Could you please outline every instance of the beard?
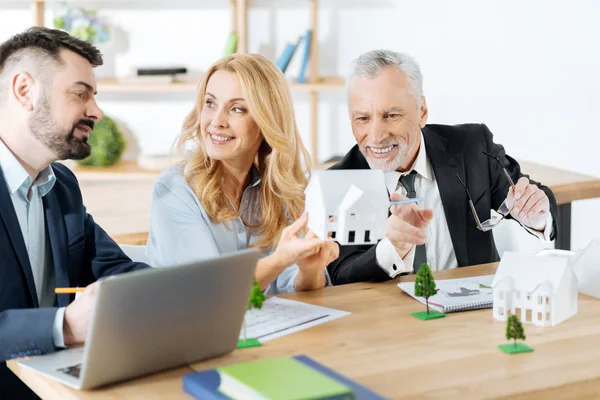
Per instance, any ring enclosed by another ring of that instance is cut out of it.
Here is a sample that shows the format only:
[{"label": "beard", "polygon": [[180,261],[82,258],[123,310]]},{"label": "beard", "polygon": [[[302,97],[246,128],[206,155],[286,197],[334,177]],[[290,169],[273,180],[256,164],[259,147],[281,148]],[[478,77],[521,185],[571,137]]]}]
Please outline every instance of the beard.
[{"label": "beard", "polygon": [[371,144],[360,145],[359,148],[369,165],[371,169],[380,169],[386,172],[395,171],[405,163],[408,157],[409,149],[405,142],[393,140],[390,140],[377,145],[378,148],[383,148],[394,145],[397,149],[397,153],[393,158],[379,159],[371,157],[368,150]]},{"label": "beard", "polygon": [[60,127],[58,123],[52,117],[50,102],[46,96],[40,100],[40,105],[34,112],[29,121],[29,128],[35,138],[36,138],[55,154],[58,160],[72,159],[79,160],[88,157],[91,153],[91,147],[88,143],[86,138],[80,139],[75,136],[75,130],[78,125],[82,125],[89,126],[92,130],[95,123],[91,120],[81,119],[74,124],[70,130],[66,130]]}]

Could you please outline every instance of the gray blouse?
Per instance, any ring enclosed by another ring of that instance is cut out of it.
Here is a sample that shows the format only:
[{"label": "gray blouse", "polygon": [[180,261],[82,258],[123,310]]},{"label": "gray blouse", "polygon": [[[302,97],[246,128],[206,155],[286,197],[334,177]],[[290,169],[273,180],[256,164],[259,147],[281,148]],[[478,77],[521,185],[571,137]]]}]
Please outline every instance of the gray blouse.
[{"label": "gray blouse", "polygon": [[[221,254],[233,252],[247,248],[258,240],[256,229],[244,226],[243,219],[251,225],[255,225],[260,214],[260,175],[254,167],[250,172],[250,184],[243,192],[238,218],[224,223],[212,223],[198,198],[181,174],[181,166],[174,166],[160,175],[154,186],[151,206],[150,227],[146,254],[152,267],[164,267],[217,257]],[[298,271],[298,265],[292,265],[284,270],[269,286],[264,292],[269,295],[294,291],[294,284]],[[271,254],[272,250],[267,250],[261,257]]]}]

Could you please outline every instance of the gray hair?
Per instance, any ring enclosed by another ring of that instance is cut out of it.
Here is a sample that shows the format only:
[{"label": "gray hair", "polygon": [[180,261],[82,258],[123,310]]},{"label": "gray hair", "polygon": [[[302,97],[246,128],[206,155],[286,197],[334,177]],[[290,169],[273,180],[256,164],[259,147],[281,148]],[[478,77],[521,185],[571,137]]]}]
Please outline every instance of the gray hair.
[{"label": "gray hair", "polygon": [[423,77],[419,65],[412,57],[405,53],[401,53],[389,50],[383,50],[374,50],[364,53],[352,62],[352,71],[348,81],[349,82],[356,76],[365,76],[369,78],[374,78],[378,76],[385,67],[390,66],[404,73],[407,78],[409,88],[419,109],[421,107],[423,94]]}]

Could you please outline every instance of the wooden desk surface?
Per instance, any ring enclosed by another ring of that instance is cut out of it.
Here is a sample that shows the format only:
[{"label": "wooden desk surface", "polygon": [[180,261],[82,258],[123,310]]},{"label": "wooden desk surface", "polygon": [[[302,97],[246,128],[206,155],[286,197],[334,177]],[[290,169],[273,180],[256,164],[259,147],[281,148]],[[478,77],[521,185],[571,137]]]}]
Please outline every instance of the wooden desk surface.
[{"label": "wooden desk surface", "polygon": [[[411,317],[409,313],[422,310],[423,306],[396,287],[395,282],[345,285],[307,293],[288,294],[282,297],[349,311],[351,315],[268,342],[261,348],[238,350],[222,357],[190,365],[195,370],[202,370],[222,365],[268,357],[305,354],[349,377],[391,398],[503,398],[579,398],[592,397],[600,392],[600,354],[596,349],[600,339],[600,300],[583,295],[579,296],[579,314],[555,327],[541,328],[525,325],[528,344],[536,348],[533,353],[510,356],[499,351],[496,346],[505,342],[505,323],[493,321],[490,309],[448,314],[446,318],[425,322]],[[80,392],[66,388],[31,371],[20,369],[15,361],[9,361],[8,366],[43,398],[80,399],[164,398],[169,399],[187,398],[181,388],[181,377],[190,369],[182,368],[90,392]],[[491,274],[495,272],[496,264],[436,272],[438,279]]]},{"label": "wooden desk surface", "polygon": [[550,188],[553,192],[556,198],[558,205],[567,204],[577,200],[581,200],[600,197],[600,178],[564,170],[544,165],[537,164],[525,161],[520,161],[521,169],[523,173],[530,175],[531,178],[542,183]]}]

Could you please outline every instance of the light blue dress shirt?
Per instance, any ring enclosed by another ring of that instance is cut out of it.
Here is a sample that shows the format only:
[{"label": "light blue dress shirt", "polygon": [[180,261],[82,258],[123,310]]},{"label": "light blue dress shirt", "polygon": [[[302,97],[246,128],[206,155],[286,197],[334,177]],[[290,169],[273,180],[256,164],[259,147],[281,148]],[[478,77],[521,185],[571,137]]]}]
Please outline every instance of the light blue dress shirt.
[{"label": "light blue dress shirt", "polygon": [[[40,307],[53,307],[57,298],[54,292],[56,285],[56,278],[51,255],[50,245],[45,226],[45,217],[42,199],[54,186],[56,178],[50,165],[39,173],[35,182],[17,159],[0,139],[0,164],[18,220],[30,263],[38,300]],[[55,317],[53,328],[53,336],[55,347],[65,347],[63,333],[64,308],[59,308]]]},{"label": "light blue dress shirt", "polygon": [[[181,166],[174,166],[160,175],[154,187],[151,209],[149,237],[146,252],[150,264],[154,267],[164,267],[217,257],[221,254],[233,252],[250,247],[259,237],[256,229],[250,226],[255,225],[261,214],[259,197],[261,180],[258,171],[253,167],[250,172],[250,185],[243,191],[239,212],[239,217],[225,223],[212,223],[197,196],[181,174]],[[284,270],[269,286],[264,292],[269,295],[294,291],[294,283],[299,270],[297,265],[292,265]],[[262,256],[270,254],[271,249]],[[330,280],[326,274],[328,285]],[[243,220],[247,222],[249,226],[244,224]]]}]

